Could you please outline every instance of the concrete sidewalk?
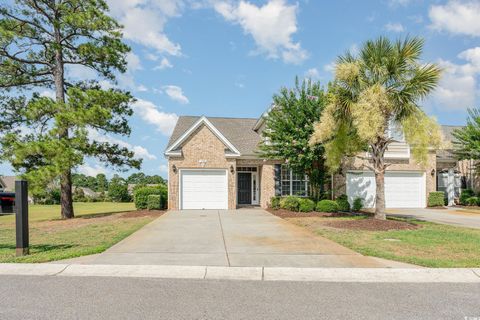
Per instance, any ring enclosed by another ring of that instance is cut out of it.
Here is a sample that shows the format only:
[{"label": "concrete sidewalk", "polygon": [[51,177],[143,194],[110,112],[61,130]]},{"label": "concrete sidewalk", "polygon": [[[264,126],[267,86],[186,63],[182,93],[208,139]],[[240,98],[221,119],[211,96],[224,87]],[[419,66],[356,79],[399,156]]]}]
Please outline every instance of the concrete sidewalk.
[{"label": "concrete sidewalk", "polygon": [[279,281],[309,281],[332,282],[361,282],[384,283],[480,283],[480,269],[427,269],[355,268],[295,268],[245,267],[190,266],[132,265],[92,265],[70,264],[0,264],[0,276],[10,275],[41,276],[99,277],[155,278],[223,280]]},{"label": "concrete sidewalk", "polygon": [[[364,268],[391,267],[387,261],[366,257],[327,239],[317,236],[302,228],[293,225],[261,209],[245,209],[241,210],[208,210],[172,211],[167,213],[109,249],[103,253],[90,257],[83,257],[68,261],[74,263],[92,264],[137,265],[177,265],[194,266],[198,265],[236,267],[327,267]],[[398,262],[392,267],[403,267]]]}]

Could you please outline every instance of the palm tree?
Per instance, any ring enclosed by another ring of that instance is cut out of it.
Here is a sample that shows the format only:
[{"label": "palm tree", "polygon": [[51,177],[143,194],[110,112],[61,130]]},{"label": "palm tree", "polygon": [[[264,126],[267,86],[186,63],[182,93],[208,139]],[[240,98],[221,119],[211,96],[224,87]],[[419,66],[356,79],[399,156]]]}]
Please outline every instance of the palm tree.
[{"label": "palm tree", "polygon": [[418,38],[408,38],[394,42],[383,36],[375,40],[367,41],[356,56],[349,52],[338,58],[335,73],[335,79],[330,88],[330,101],[325,110],[320,122],[316,124],[314,133],[311,138],[311,144],[323,143],[326,150],[327,163],[334,170],[339,167],[344,156],[359,156],[360,150],[369,150],[369,156],[363,159],[366,167],[374,172],[376,184],[376,198],[375,219],[385,219],[385,202],[384,181],[385,171],[389,164],[385,160],[384,154],[390,144],[395,141],[388,133],[389,124],[393,123],[403,130],[407,143],[411,145],[413,155],[419,162],[426,161],[428,147],[432,144],[439,144],[441,139],[439,129],[434,120],[426,116],[419,104],[437,85],[440,75],[440,69],[436,64],[422,63],[420,59],[424,41]]}]

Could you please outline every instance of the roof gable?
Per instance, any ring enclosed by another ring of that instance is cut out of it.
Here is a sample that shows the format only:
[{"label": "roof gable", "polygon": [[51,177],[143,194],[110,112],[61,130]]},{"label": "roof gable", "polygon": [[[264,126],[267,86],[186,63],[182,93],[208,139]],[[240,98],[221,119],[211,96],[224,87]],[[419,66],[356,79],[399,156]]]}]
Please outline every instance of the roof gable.
[{"label": "roof gable", "polygon": [[239,156],[240,154],[239,150],[214,126],[204,115],[196,121],[181,135],[166,148],[165,155],[178,155],[178,152],[176,151],[181,145],[184,142],[202,125],[204,125],[211,130],[215,136],[231,150],[233,156]]}]

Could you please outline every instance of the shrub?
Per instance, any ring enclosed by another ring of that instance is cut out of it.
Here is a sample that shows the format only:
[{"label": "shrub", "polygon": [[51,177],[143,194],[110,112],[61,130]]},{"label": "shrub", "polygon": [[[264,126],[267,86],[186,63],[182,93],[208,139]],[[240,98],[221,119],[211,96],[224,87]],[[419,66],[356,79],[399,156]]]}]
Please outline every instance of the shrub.
[{"label": "shrub", "polygon": [[438,191],[436,192],[430,192],[428,198],[428,206],[431,207],[444,206],[445,202],[445,193],[442,191]]},{"label": "shrub", "polygon": [[315,203],[313,200],[306,198],[300,198],[299,200],[298,198],[299,204],[299,211],[302,212],[311,212],[315,210]]},{"label": "shrub", "polygon": [[155,194],[151,194],[147,196],[147,209],[150,210],[160,210],[162,207],[161,200],[161,196],[160,194],[156,195]]},{"label": "shrub", "polygon": [[460,204],[465,205],[467,205],[467,201],[466,200],[471,197],[475,196],[475,194],[473,190],[471,189],[463,189],[462,191],[461,189],[461,194],[459,200]]},{"label": "shrub", "polygon": [[278,210],[280,207],[280,200],[281,198],[277,196],[276,197],[272,197],[270,201],[270,207],[276,210]]},{"label": "shrub", "polygon": [[338,212],[339,208],[337,202],[332,200],[322,200],[318,202],[316,207],[316,211],[321,212]]},{"label": "shrub", "polygon": [[134,191],[134,199],[135,205],[137,209],[147,209],[148,205],[148,195],[160,195],[161,207],[163,210],[166,206],[167,194],[167,187],[163,185],[160,186],[150,187],[145,187],[139,188]]},{"label": "shrub", "polygon": [[352,206],[352,210],[355,212],[356,212],[360,211],[363,207],[363,199],[361,198],[355,198]]},{"label": "shrub", "polygon": [[479,202],[479,198],[475,196],[471,197],[466,199],[466,205],[469,206],[477,206]]},{"label": "shrub", "polygon": [[111,182],[108,188],[108,194],[110,198],[111,198],[113,202],[129,202],[131,201],[131,197],[128,192],[128,187],[126,183],[115,183]]},{"label": "shrub", "polygon": [[348,201],[348,199],[346,195],[340,195],[336,200],[339,210],[339,211],[343,211],[347,212],[350,211],[350,205]]},{"label": "shrub", "polygon": [[299,198],[294,196],[288,196],[280,199],[280,207],[283,209],[293,211],[298,211],[299,209]]}]

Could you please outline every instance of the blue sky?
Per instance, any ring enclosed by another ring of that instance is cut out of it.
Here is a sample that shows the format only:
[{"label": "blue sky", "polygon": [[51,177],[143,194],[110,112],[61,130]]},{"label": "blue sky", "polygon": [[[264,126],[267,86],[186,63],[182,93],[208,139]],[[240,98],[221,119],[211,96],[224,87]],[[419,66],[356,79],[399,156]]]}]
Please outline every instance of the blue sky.
[{"label": "blue sky", "polygon": [[[385,35],[394,39],[408,35],[422,37],[426,40],[423,58],[427,61],[439,63],[445,70],[438,90],[424,103],[426,112],[437,117],[440,124],[464,124],[468,107],[479,106],[480,86],[480,1],[372,0],[359,1],[269,0],[258,1],[200,0],[108,0],[112,13],[125,27],[124,33],[126,41],[133,49],[128,58],[130,70],[119,77],[118,85],[131,91],[138,100],[134,106],[135,114],[131,119],[132,133],[130,138],[93,135],[97,139],[116,141],[134,150],[138,156],[144,158],[143,171],[148,174],[160,174],[166,177],[166,161],[162,155],[178,115],[197,115],[239,117],[258,117],[269,105],[272,95],[283,86],[293,86],[295,76],[312,78],[326,84],[332,77],[332,69],[336,56],[348,50],[355,51],[365,40]],[[112,170],[93,160],[88,160],[78,171],[88,174],[103,172],[112,175]],[[70,76],[79,78],[92,76],[87,69],[74,68],[68,71]],[[10,174],[8,166],[2,165],[0,173]]]}]

